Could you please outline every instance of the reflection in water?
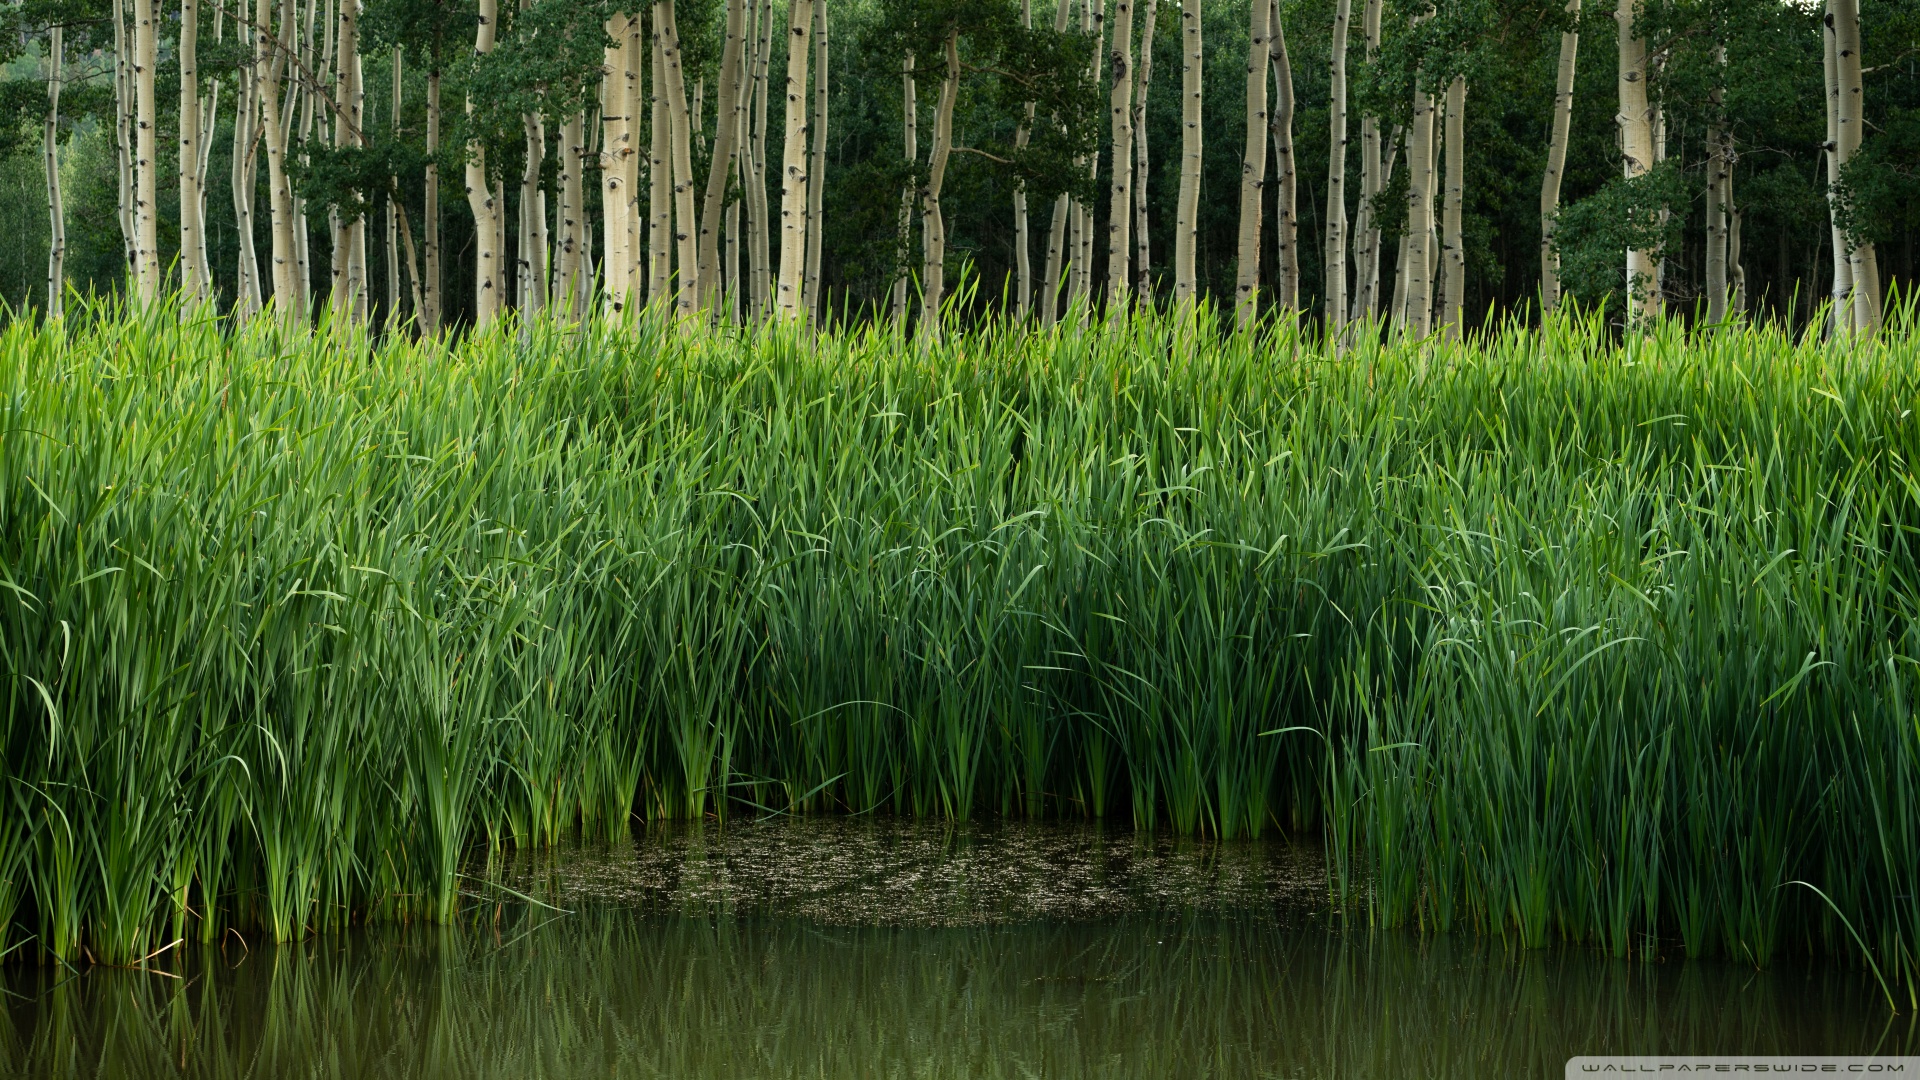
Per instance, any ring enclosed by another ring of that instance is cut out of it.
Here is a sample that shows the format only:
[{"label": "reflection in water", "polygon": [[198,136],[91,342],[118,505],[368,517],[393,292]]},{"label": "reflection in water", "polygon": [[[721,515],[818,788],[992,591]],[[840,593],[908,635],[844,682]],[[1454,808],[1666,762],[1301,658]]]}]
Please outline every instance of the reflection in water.
[{"label": "reflection in water", "polygon": [[650,836],[634,849],[517,866],[493,879],[573,906],[568,916],[521,902],[474,905],[464,926],[446,930],[373,932],[276,949],[239,943],[172,959],[170,974],[13,968],[0,976],[0,1075],[43,1077],[1204,1077],[1557,1077],[1568,1055],[1600,1052],[1913,1053],[1920,1039],[1907,1016],[1893,1021],[1854,972],[1745,971],[1722,964],[1633,964],[1570,949],[1508,954],[1497,941],[1364,933],[1237,889],[1297,880],[1300,854],[1281,845],[1136,845],[1129,836],[1030,828],[947,830],[882,824],[864,832],[841,825]]}]

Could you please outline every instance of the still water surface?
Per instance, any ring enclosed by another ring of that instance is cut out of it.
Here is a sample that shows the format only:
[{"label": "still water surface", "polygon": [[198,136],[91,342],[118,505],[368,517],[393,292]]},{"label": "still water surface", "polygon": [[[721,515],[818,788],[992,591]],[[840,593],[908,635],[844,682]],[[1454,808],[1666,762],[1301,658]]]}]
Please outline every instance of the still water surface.
[{"label": "still water surface", "polygon": [[1077,826],[993,824],[957,828],[859,819],[769,821],[646,832],[633,841],[475,870],[467,919],[450,930],[375,930],[276,948],[230,936],[220,947],[167,956],[165,973],[94,969],[82,974],[16,967],[0,972],[0,1077],[830,1078],[1223,1077],[1332,1078],[1559,1077],[1567,1056],[1600,1053],[1918,1053],[1912,1017],[1893,1018],[1856,972],[1783,963],[1765,973],[1725,963],[1629,963],[1569,947],[1516,954],[1496,940],[1375,933],[1327,911],[1317,854],[1281,841],[1203,845]]}]

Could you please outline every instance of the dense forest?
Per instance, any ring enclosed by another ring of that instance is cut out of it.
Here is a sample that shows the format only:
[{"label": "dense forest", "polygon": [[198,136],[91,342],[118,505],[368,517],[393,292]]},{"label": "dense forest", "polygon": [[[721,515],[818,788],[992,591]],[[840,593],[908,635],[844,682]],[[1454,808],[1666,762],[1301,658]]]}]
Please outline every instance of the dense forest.
[{"label": "dense forest", "polygon": [[1920,207],[1920,4],[1743,0],[1313,0],[878,0],[666,0],[634,12],[601,0],[225,0],[7,0],[0,10],[0,292],[12,312],[60,310],[64,295],[178,290],[236,313],[303,318],[330,307],[381,324],[396,318],[432,331],[555,306],[574,314],[654,302],[720,319],[1027,318],[1210,302],[1225,318],[1294,311],[1328,326],[1368,318],[1425,332],[1571,302],[1713,322],[1740,316],[1868,330],[1912,276]]}]

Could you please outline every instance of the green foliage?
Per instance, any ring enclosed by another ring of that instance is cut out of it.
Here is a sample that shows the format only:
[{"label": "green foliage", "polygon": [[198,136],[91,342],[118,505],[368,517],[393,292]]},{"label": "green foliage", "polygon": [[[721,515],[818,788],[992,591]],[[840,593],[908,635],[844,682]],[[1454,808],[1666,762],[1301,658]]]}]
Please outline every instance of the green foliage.
[{"label": "green foliage", "polygon": [[[1557,216],[1553,245],[1561,260],[1560,277],[1568,294],[1589,305],[1607,304],[1620,311],[1628,283],[1625,279],[1624,252],[1645,249],[1656,262],[1669,256],[1681,242],[1692,197],[1688,178],[1676,161],[1670,160],[1635,178],[1617,178],[1597,193],[1562,208]],[[1647,283],[1634,283],[1635,288],[1645,288]]]}]

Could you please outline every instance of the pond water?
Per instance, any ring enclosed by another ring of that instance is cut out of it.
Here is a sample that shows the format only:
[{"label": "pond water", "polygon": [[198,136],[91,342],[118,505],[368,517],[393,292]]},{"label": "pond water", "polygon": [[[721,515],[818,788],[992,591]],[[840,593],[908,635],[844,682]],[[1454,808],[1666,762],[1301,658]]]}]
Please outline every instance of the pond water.
[{"label": "pond water", "polygon": [[168,955],[160,972],[10,968],[0,971],[0,1077],[836,1078],[1221,1077],[1333,1078],[1560,1077],[1568,1056],[1599,1053],[1907,1053],[1920,1045],[1912,1016],[1893,1017],[1857,971],[1783,963],[1763,973],[1725,963],[1629,963],[1573,947],[1514,953],[1496,939],[1373,932],[1327,910],[1318,853],[1283,841],[1201,844],[1073,825],[988,824],[953,827],[868,819],[776,820],[641,832],[631,844],[581,848],[475,871],[467,915],[455,928],[373,930],[274,948],[230,935],[220,947]]}]

